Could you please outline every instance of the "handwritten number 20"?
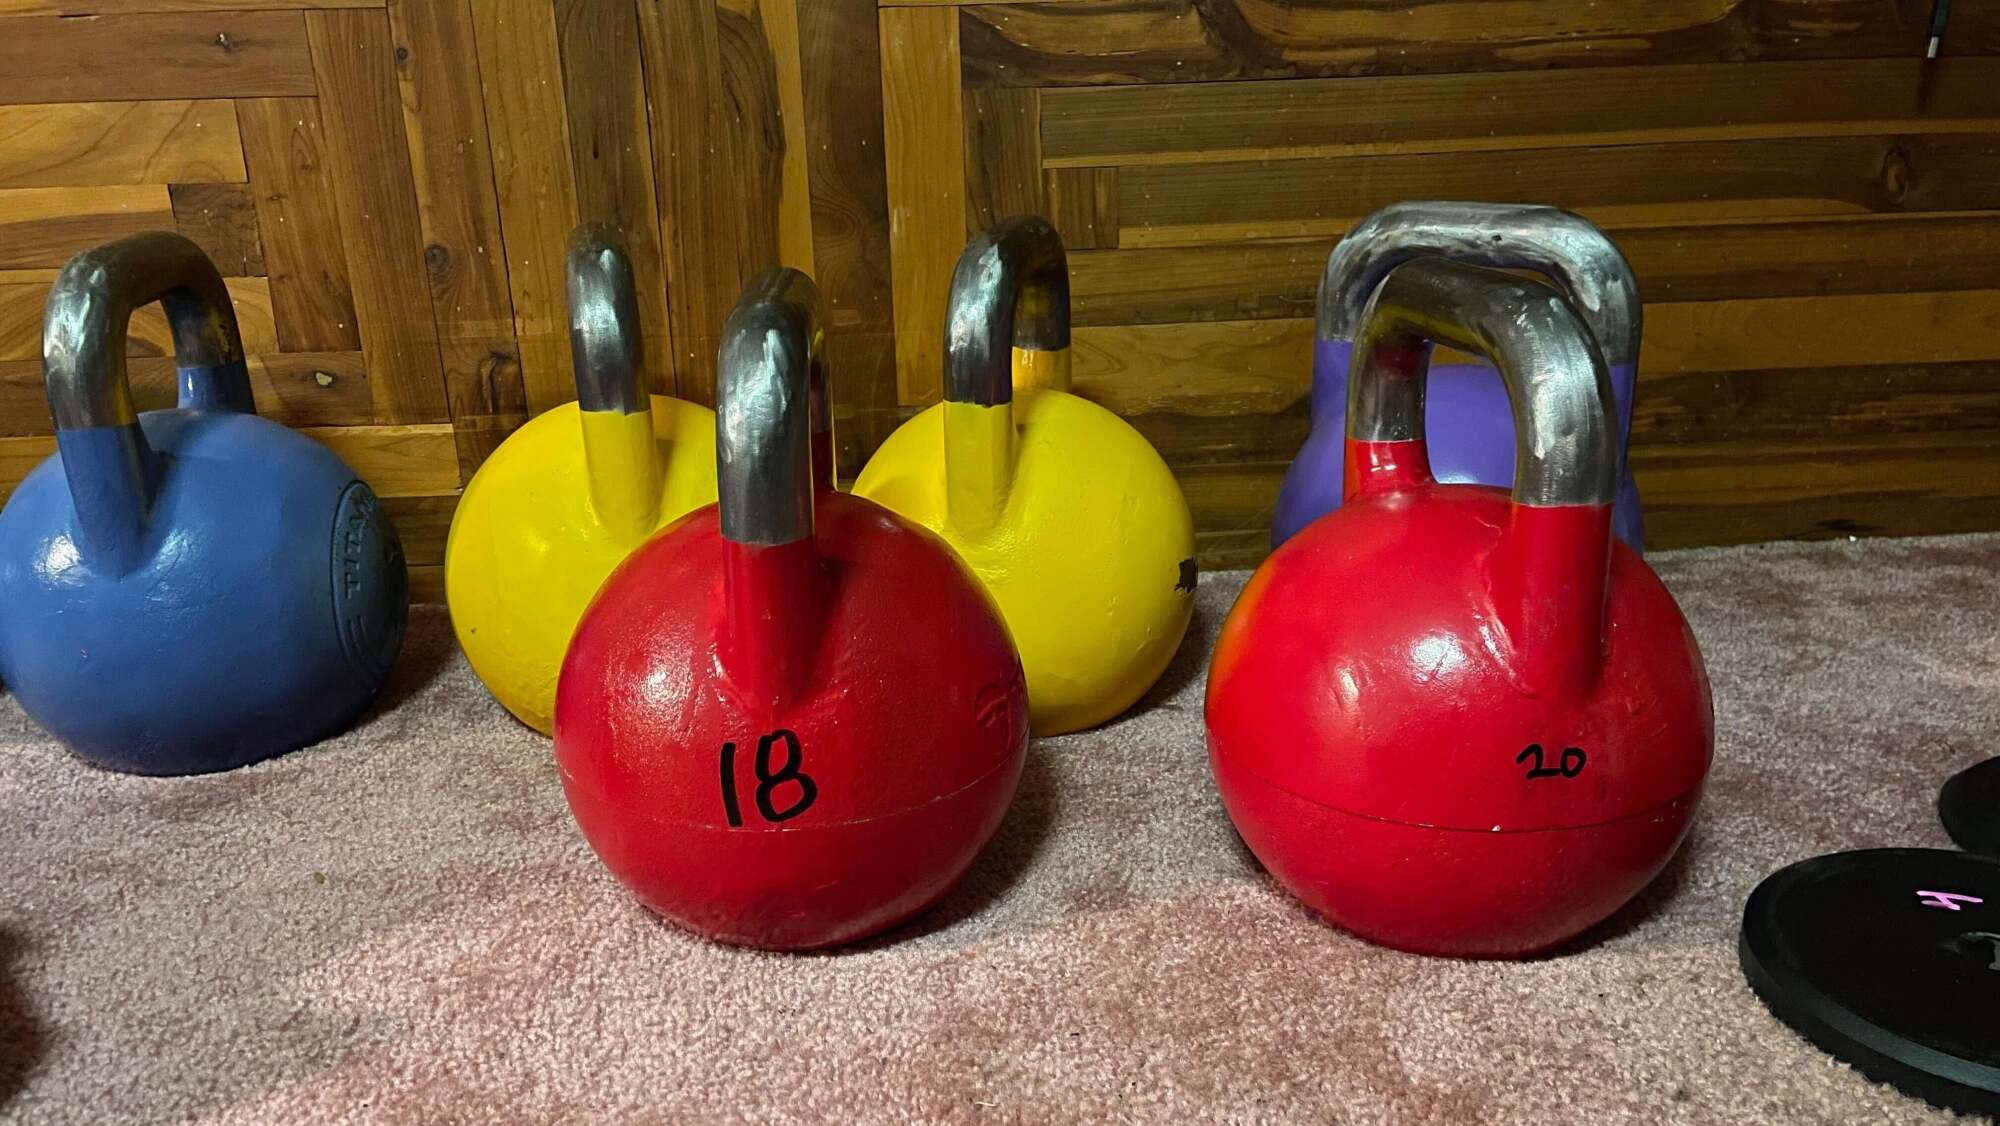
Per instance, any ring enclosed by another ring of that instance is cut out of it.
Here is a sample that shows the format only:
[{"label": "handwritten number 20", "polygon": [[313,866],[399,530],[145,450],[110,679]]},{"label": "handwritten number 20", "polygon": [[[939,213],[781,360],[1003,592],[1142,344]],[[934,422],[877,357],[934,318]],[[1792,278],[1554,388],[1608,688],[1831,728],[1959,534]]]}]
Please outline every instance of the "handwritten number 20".
[{"label": "handwritten number 20", "polygon": [[[753,795],[758,814],[767,822],[780,823],[804,813],[816,800],[818,792],[815,781],[802,770],[802,747],[798,736],[790,730],[781,729],[760,737],[754,761],[754,770],[759,783]],[[721,749],[720,778],[723,803],[728,823],[731,827],[742,827],[743,822],[737,788],[735,764],[736,746],[735,742],[726,742]],[[775,791],[787,782],[798,786],[798,796],[790,806],[780,809],[775,800]],[[771,762],[773,748],[782,743],[785,752],[782,764],[774,771]]]},{"label": "handwritten number 20", "polygon": [[1533,764],[1526,776],[1529,780],[1556,777],[1573,778],[1582,772],[1588,758],[1582,748],[1568,747],[1562,751],[1557,765],[1544,766],[1544,750],[1540,744],[1532,744],[1522,751],[1514,760],[1518,764],[1526,763],[1532,758]]}]

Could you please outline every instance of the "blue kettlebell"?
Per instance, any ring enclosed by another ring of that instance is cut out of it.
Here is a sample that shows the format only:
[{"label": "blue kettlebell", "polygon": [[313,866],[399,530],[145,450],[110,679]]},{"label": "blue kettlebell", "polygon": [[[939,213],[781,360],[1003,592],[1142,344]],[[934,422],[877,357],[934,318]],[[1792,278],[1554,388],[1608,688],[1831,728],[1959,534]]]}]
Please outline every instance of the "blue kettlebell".
[{"label": "blue kettlebell", "polygon": [[[357,719],[382,686],[400,648],[407,612],[407,573],[399,539],[372,490],[323,445],[254,414],[248,371],[229,294],[214,266],[193,243],[176,234],[155,231],[87,251],[68,262],[50,291],[44,323],[44,372],[58,450],[28,475],[0,513],[0,676],[31,716],[85,759],[108,769],[151,775],[197,774],[241,766],[324,739]],[[158,300],[171,326],[180,385],[177,408],[136,415],[126,374],[127,329],[133,310]]]}]

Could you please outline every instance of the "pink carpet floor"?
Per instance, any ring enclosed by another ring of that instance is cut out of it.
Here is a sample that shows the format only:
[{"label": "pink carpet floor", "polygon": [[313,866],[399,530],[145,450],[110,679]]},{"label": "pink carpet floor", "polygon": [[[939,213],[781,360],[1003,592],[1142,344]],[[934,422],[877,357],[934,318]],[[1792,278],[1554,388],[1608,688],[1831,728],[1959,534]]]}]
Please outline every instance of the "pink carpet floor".
[{"label": "pink carpet floor", "polygon": [[1949,1117],[1860,1077],[1781,1027],[1742,984],[1734,947],[1742,899],[1765,873],[1812,854],[1865,846],[1946,845],[1932,803],[1947,774],[2000,751],[2000,536],[1722,549],[1655,556],[1704,644],[1715,689],[1719,749],[1708,797],[1682,855],[1633,907],[1563,954],[1516,965],[1433,960],[1377,949],[1314,921],[1273,885],[1238,843],[1210,783],[1200,726],[1204,657],[1243,575],[1204,577],[1195,632],[1162,686],[1133,714],[1099,731],[1037,743],[1018,800],[994,845],[940,909],[887,938],[838,954],[783,956],[707,946],[651,918],[599,867],[568,819],[546,742],[509,719],[468,673],[440,609],[419,609],[390,698],[354,733],[274,762],[218,777],[164,781],[102,774],[69,757],[0,696],[0,1117],[35,1123],[632,1122],[1559,1122],[1918,1123]]}]

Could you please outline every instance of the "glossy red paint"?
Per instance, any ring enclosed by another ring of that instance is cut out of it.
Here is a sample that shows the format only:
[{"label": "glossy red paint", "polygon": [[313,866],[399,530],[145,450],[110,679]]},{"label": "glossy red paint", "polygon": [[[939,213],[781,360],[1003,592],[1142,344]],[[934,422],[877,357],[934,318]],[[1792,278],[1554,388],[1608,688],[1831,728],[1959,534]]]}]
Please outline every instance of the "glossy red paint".
[{"label": "glossy red paint", "polygon": [[555,747],[566,795],[585,836],[606,864],[646,905],[689,930],[723,942],[797,950],[855,941],[919,913],[945,893],[995,831],[1017,787],[1028,739],[1025,681],[1011,640],[988,596],[941,541],[866,500],[819,489],[815,537],[772,548],[724,541],[714,505],[661,532],[615,571],[580,622],[562,670],[556,702]]},{"label": "glossy red paint", "polygon": [[1435,955],[1522,956],[1560,944],[1610,915],[1662,870],[1687,829],[1711,762],[1714,718],[1700,651],[1670,594],[1638,555],[1610,537],[1611,506],[1523,507],[1500,489],[1430,482],[1422,443],[1348,441],[1349,501],[1280,547],[1254,575],[1225,623],[1211,667],[1206,708],[1211,759],[1222,798],[1246,844],[1286,887],[1329,921],[1384,945]]}]

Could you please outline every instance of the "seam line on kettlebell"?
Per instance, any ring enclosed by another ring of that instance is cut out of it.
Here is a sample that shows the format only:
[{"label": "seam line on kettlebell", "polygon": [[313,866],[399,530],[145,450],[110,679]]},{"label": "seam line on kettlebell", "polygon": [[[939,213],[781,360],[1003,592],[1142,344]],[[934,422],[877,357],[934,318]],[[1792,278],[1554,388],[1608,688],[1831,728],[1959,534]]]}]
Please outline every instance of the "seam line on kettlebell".
[{"label": "seam line on kettlebell", "polygon": [[1364,813],[1313,798],[1270,780],[1258,772],[1247,770],[1243,772],[1270,787],[1316,807],[1359,819],[1384,824],[1432,831],[1492,835],[1561,832],[1591,829],[1653,815],[1697,795],[1706,783],[1700,783],[1667,800],[1641,810],[1591,822],[1528,828],[1485,828],[1454,826],[1399,819]]}]

